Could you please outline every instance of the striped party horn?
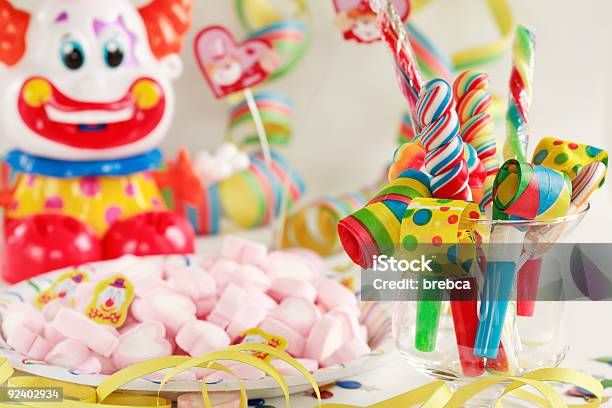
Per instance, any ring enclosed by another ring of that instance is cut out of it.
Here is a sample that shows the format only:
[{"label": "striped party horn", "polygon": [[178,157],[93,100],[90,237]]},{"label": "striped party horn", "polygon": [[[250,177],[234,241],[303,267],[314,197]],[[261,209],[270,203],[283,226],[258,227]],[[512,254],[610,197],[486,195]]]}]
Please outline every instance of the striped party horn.
[{"label": "striped party horn", "polygon": [[[284,146],[290,141],[292,133],[292,119],[294,106],[291,100],[282,94],[271,92],[259,92],[254,95],[255,102],[260,114],[267,137],[271,146]],[[227,139],[243,147],[259,146],[260,142],[253,116],[246,101],[241,101],[231,108],[227,132]]]},{"label": "striped party horn", "polygon": [[[541,166],[521,162],[511,159],[502,165],[494,182],[493,220],[543,220],[556,218],[567,214],[571,198],[571,184],[567,174]],[[501,224],[495,227],[491,234],[484,289],[483,290],[475,349],[475,355],[490,358],[497,357],[507,310],[516,275],[516,266],[522,251],[507,249],[521,246],[526,232],[524,227]],[[516,244],[511,246],[501,244]]]},{"label": "striped party horn", "polygon": [[369,201],[367,205],[340,221],[338,225],[338,233],[344,250],[354,263],[368,269],[373,265],[373,257],[384,254],[389,255],[393,254],[395,245],[399,244],[401,223],[407,206],[416,197],[431,197],[429,176],[418,170],[408,169],[387,185]]},{"label": "striped party horn", "polygon": [[329,256],[337,253],[342,249],[337,231],[340,220],[348,216],[365,205],[374,193],[366,190],[360,192],[344,194],[339,196],[321,197],[309,203],[287,218],[283,231],[282,248],[300,247],[310,249],[322,256]]},{"label": "striped party horn", "polygon": [[[480,218],[481,214],[478,205],[472,202],[458,200],[427,198],[416,198],[407,207],[401,226],[401,245],[409,257],[414,257],[424,252],[428,259],[434,259],[431,264],[434,273],[423,276],[418,295],[415,340],[415,349],[424,352],[431,352],[435,350],[443,295],[442,291],[431,284],[427,286],[433,288],[424,290],[425,280],[434,281],[441,278],[446,278],[459,273],[462,279],[470,283],[470,290],[454,290],[450,292],[452,314],[461,366],[465,375],[476,376],[484,373],[484,361],[481,357],[475,356],[473,351],[478,323],[477,306],[478,296],[478,288],[476,279],[470,276],[471,265],[467,260],[473,259],[473,243],[477,242],[480,234],[478,224],[471,221]],[[466,257],[462,252],[472,253]]]},{"label": "striped party horn", "polygon": [[238,173],[219,183],[219,194],[223,215],[239,226],[245,228],[251,228],[269,223],[272,214],[277,215],[280,210],[283,192],[283,186],[287,185],[289,189],[289,206],[303,195],[305,188],[303,181],[297,172],[291,168],[283,157],[273,150],[271,156],[272,160],[270,168],[266,165],[261,154],[250,155],[251,163],[248,169],[242,172]]}]

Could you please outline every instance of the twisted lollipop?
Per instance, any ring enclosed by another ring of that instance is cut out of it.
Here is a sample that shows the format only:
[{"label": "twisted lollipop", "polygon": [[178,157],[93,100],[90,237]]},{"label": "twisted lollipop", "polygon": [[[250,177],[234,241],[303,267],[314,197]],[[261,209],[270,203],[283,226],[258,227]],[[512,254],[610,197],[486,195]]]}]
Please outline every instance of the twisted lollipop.
[{"label": "twisted lollipop", "polygon": [[529,29],[518,25],[513,46],[513,67],[509,85],[510,89],[509,105],[506,117],[507,129],[507,135],[504,147],[504,159],[515,159],[525,163],[529,139],[529,127],[528,116],[532,99],[532,85],[534,73],[534,58],[535,36]]},{"label": "twisted lollipop", "polygon": [[468,70],[461,74],[454,83],[454,92],[457,103],[457,111],[461,127],[461,137],[464,142],[468,143],[476,149],[479,158],[485,167],[487,176],[484,183],[484,194],[481,204],[481,209],[492,203],[492,196],[493,184],[499,165],[496,155],[496,141],[494,135],[494,121],[489,112],[492,102],[492,97],[489,90],[488,74],[474,70]]},{"label": "twisted lollipop", "polygon": [[471,200],[471,192],[468,185],[468,166],[464,157],[464,150],[463,143],[459,135],[459,123],[456,111],[453,106],[453,93],[450,85],[445,80],[435,79],[426,84],[421,91],[416,108],[419,121],[423,129],[419,137],[422,145],[427,152],[425,159],[425,166],[432,178],[431,189],[435,197],[459,200]]}]

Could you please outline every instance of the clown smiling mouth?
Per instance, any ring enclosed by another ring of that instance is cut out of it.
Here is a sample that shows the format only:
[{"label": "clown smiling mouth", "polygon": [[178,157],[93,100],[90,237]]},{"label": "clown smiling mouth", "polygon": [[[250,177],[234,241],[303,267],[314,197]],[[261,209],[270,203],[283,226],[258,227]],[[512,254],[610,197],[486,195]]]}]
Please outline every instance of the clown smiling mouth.
[{"label": "clown smiling mouth", "polygon": [[24,84],[18,102],[18,110],[25,124],[34,132],[44,138],[69,146],[87,149],[106,149],[126,145],[144,138],[158,126],[164,115],[166,106],[163,91],[157,82],[149,78],[140,78],[135,81],[124,96],[116,101],[107,103],[97,103],[71,99],[64,94],[45,78],[36,77],[28,79]]}]

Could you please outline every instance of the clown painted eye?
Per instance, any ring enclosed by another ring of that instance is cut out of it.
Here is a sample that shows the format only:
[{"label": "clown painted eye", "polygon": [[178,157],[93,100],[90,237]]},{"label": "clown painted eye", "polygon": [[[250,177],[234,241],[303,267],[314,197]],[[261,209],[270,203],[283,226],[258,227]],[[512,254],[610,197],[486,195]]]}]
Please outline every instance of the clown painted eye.
[{"label": "clown painted eye", "polygon": [[118,41],[114,40],[110,40],[105,44],[104,49],[104,59],[108,67],[115,68],[120,66],[124,59],[124,53],[122,45]]},{"label": "clown painted eye", "polygon": [[83,66],[85,59],[83,49],[81,45],[77,41],[73,40],[67,40],[62,43],[60,51],[60,57],[63,63],[68,69],[73,70],[77,70]]}]

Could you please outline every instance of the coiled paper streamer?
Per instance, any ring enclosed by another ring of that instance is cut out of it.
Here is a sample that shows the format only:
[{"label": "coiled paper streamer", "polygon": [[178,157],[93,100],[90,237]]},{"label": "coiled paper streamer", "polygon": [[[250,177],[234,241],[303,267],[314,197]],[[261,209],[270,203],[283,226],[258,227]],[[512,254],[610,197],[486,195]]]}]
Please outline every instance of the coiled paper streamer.
[{"label": "coiled paper streamer", "polygon": [[371,267],[374,255],[392,254],[400,240],[400,226],[407,206],[412,199],[419,197],[431,197],[429,177],[424,173],[418,170],[408,169],[382,189],[367,205],[340,221],[338,225],[338,233],[344,250],[354,263],[364,268]]},{"label": "coiled paper streamer", "polygon": [[[502,165],[495,180],[493,196],[493,220],[548,220],[566,215],[571,201],[571,184],[568,175],[542,166],[510,160]],[[491,233],[491,250],[488,257],[486,278],[482,297],[478,330],[475,348],[475,354],[483,357],[494,358],[498,356],[499,346],[506,314],[515,279],[517,263],[520,253],[516,254],[499,249],[504,244],[521,244],[524,238],[526,229],[509,225],[500,225],[498,230]]]},{"label": "coiled paper streamer", "polygon": [[404,171],[408,169],[412,169],[421,170],[425,160],[426,152],[419,144],[413,143],[405,143],[398,147],[394,153],[393,158],[393,162],[388,171],[388,180],[391,181],[395,179]]},{"label": "coiled paper streamer", "polygon": [[250,228],[266,224],[270,221],[271,215],[277,215],[281,208],[284,183],[288,183],[289,201],[289,207],[303,195],[305,188],[304,184],[298,173],[291,169],[283,157],[275,152],[271,153],[271,167],[266,166],[262,156],[258,154],[251,157],[251,163],[248,170],[234,175],[219,184],[219,196],[223,215],[241,227]]},{"label": "coiled paper streamer", "polygon": [[604,150],[596,147],[557,138],[549,137],[545,137],[540,141],[535,150],[533,155],[532,162],[537,165],[548,167],[566,173],[572,179],[577,176],[585,165],[595,162],[602,162],[607,168],[608,162],[608,153]]},{"label": "coiled paper streamer", "polygon": [[297,66],[305,54],[310,44],[311,38],[311,30],[305,25],[310,13],[305,0],[294,0],[288,3],[295,9],[290,17],[285,17],[266,0],[235,0],[236,8],[241,25],[249,32],[248,39],[264,39],[271,43],[279,55],[280,65],[270,76],[268,80],[279,79]]},{"label": "coiled paper streamer", "polygon": [[337,232],[338,222],[364,206],[374,193],[372,191],[366,190],[360,192],[319,198],[307,204],[287,218],[283,231],[282,248],[303,247],[314,251],[323,256],[328,256],[336,253],[342,248]]},{"label": "coiled paper streamer", "polygon": [[[423,198],[415,198],[407,207],[401,226],[401,244],[409,260],[422,254],[418,252],[419,246],[424,246],[427,259],[433,259],[430,266],[434,271],[431,275],[422,279],[447,278],[458,271],[469,280],[471,288],[469,296],[464,293],[451,293],[451,299],[457,297],[463,300],[451,300],[451,306],[459,355],[462,368],[465,375],[474,376],[484,373],[484,360],[474,355],[473,351],[478,321],[477,311],[478,291],[476,279],[469,276],[471,252],[468,248],[467,258],[459,252],[467,252],[465,247],[472,248],[469,244],[482,240],[477,223],[469,221],[479,219],[481,215],[478,205],[473,202],[445,199]],[[435,350],[442,302],[442,291],[438,289],[430,289],[425,297],[423,291],[419,292],[419,300],[417,306],[415,341],[415,349],[424,352],[431,352]],[[444,253],[435,252],[437,247],[442,248]],[[464,266],[455,269],[452,265]]]},{"label": "coiled paper streamer", "polygon": [[[268,140],[271,146],[276,147],[284,146],[290,141],[292,133],[292,119],[294,106],[291,100],[282,94],[270,92],[258,92],[253,96],[259,111]],[[246,147],[259,146],[259,137],[252,114],[246,101],[242,101],[233,106],[230,113],[227,135],[228,140],[232,141],[240,146]]]},{"label": "coiled paper streamer", "polygon": [[512,71],[509,86],[510,94],[506,116],[507,134],[503,152],[505,159],[516,159],[522,162],[526,161],[526,157],[529,141],[529,120],[528,115],[531,107],[532,97],[532,86],[534,74],[535,35],[529,30],[522,26],[517,26],[513,49],[513,60]]}]

